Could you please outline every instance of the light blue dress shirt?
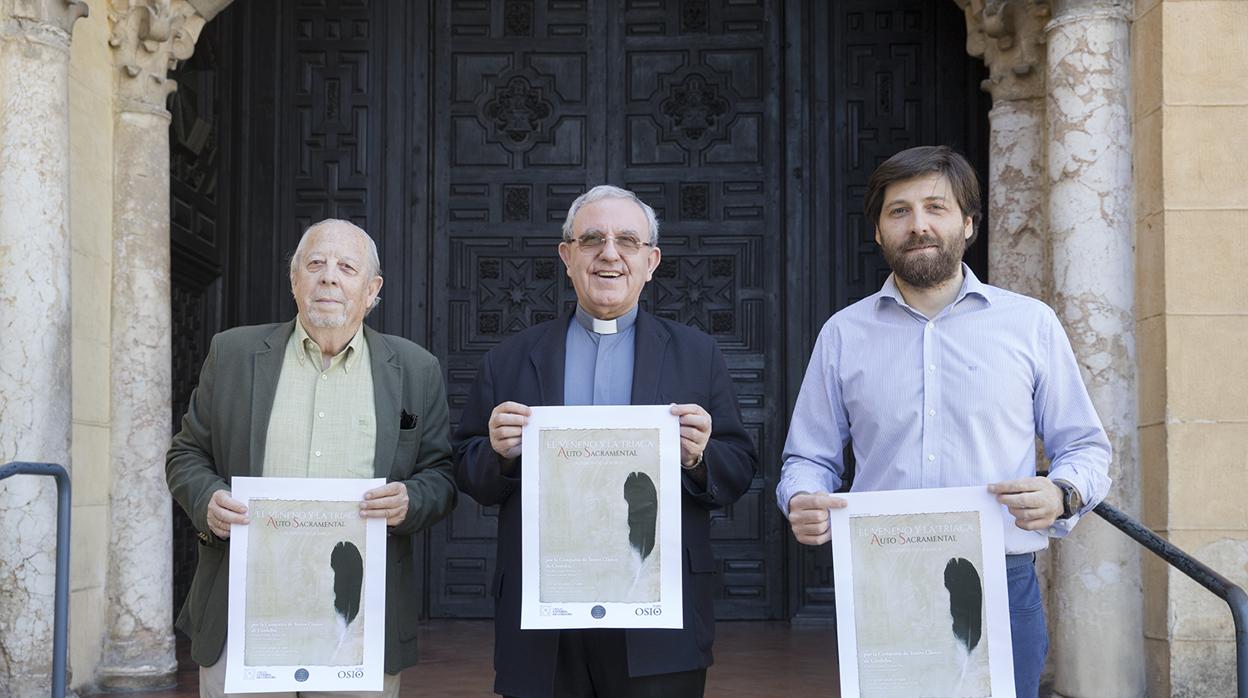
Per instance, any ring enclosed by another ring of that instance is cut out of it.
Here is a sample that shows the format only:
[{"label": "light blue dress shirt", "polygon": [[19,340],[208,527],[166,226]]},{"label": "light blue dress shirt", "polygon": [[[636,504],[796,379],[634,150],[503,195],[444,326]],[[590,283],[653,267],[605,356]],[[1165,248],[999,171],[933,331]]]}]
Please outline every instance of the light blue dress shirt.
[{"label": "light blue dress shirt", "polygon": [[593,318],[578,305],[567,331],[564,385],[564,405],[630,405],[635,354],[635,323],[638,311],[636,306],[615,321],[616,332],[612,334],[599,334],[593,330]]},{"label": "light blue dress shirt", "polygon": [[[1050,478],[1069,480],[1083,497],[1085,513],[1105,498],[1109,487],[1110,445],[1084,385],[1068,339],[1052,309],[1037,300],[984,284],[963,264],[964,282],[954,302],[930,320],[906,304],[891,275],[879,292],[834,314],[821,330],[796,403],[785,447],[777,500],[782,511],[796,492],[834,491],[842,484],[845,468],[843,453],[846,442],[851,440],[856,466],[851,491],[866,491],[982,485],[1035,475],[1035,439],[1039,435],[1050,463]],[[1019,530],[1004,506],[1006,553],[1025,553],[1045,548],[1048,536],[1065,537],[1080,516],[1058,521],[1044,533]]]}]

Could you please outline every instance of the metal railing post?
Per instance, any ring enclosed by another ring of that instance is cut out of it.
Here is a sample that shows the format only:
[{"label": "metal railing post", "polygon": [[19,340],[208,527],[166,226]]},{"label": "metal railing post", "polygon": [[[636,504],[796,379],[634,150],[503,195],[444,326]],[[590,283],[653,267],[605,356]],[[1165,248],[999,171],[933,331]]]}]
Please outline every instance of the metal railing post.
[{"label": "metal railing post", "polygon": [[1097,514],[1192,579],[1228,603],[1235,626],[1237,694],[1240,698],[1248,698],[1248,596],[1243,589],[1161,537],[1146,526],[1107,503],[1102,501],[1094,510]]},{"label": "metal railing post", "polygon": [[0,466],[0,480],[19,474],[50,476],[55,479],[58,493],[57,516],[54,609],[53,664],[51,695],[55,698],[62,698],[66,695],[67,654],[67,623],[68,615],[71,491],[68,473],[61,465],[48,463],[13,462]]}]

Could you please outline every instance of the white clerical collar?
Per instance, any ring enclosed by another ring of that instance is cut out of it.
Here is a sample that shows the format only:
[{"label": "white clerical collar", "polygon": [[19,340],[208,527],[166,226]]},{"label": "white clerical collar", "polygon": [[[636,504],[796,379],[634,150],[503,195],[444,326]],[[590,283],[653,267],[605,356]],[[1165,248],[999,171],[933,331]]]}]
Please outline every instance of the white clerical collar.
[{"label": "white clerical collar", "polygon": [[592,316],[578,304],[575,315],[577,322],[588,331],[601,335],[610,335],[625,331],[635,323],[639,307],[635,306],[622,316],[608,320],[603,320]]}]

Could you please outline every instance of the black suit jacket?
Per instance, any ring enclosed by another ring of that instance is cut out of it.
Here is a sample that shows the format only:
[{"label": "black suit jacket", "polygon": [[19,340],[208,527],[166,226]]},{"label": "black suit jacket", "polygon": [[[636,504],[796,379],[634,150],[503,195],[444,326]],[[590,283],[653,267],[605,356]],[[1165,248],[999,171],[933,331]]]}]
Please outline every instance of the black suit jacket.
[{"label": "black suit jacket", "polygon": [[[723,357],[714,339],[698,330],[639,311],[637,319],[632,404],[697,403],[712,416],[712,434],[704,454],[708,477],[704,488],[683,473],[682,528],[686,569],[683,578],[684,614],[682,630],[625,630],[630,676],[643,676],[691,670],[711,665],[714,630],[712,584],[716,568],[709,541],[709,510],[736,502],[748,488],[757,466],[757,453],[741,422],[734,389]],[[493,348],[485,357],[453,438],[456,481],[460,488],[483,505],[499,505],[497,564],[494,579],[496,693],[525,698],[552,695],[558,631],[520,631],[521,557],[520,462],[510,476],[500,475],[500,460],[489,444],[488,422],[492,409],[501,402],[513,401],[532,406],[563,405],[566,332],[570,314],[529,329]]]}]

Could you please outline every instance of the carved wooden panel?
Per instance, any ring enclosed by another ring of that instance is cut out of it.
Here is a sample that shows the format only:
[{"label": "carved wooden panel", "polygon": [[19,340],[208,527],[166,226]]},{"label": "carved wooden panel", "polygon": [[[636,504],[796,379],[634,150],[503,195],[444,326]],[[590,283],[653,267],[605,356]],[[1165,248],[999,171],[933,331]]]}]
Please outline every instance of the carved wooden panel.
[{"label": "carved wooden panel", "polygon": [[[837,101],[836,120],[845,137],[839,142],[840,184],[836,195],[842,204],[839,223],[846,232],[839,258],[845,262],[837,301],[844,306],[877,291],[890,272],[874,241],[874,227],[862,214],[866,180],[877,165],[896,152],[915,145],[947,144],[966,151],[978,136],[968,132],[968,105],[987,104],[987,98],[971,85],[973,62],[957,42],[958,28],[965,32],[961,18],[945,6],[919,1],[883,3],[859,0],[835,4],[835,36],[843,43],[842,53],[830,67]],[[985,258],[986,244],[974,249],[976,263]]]},{"label": "carved wooden panel", "polygon": [[744,421],[760,451],[762,466],[746,496],[712,517],[712,538],[719,569],[716,604],[718,618],[779,618],[783,608],[781,550],[766,541],[779,539],[781,523],[776,516],[771,490],[778,475],[777,455],[784,439],[783,374],[777,370],[782,334],[780,281],[783,259],[775,242],[783,228],[780,191],[782,121],[777,116],[781,91],[779,6],[762,0],[654,1],[630,0],[610,23],[608,73],[622,76],[620,87],[608,93],[608,134],[620,134],[608,139],[609,178],[631,188],[655,207],[661,219],[663,262],[642,297],[652,312],[700,328],[715,337],[724,351],[734,380]]},{"label": "carved wooden panel", "polygon": [[377,84],[381,25],[365,0],[298,0],[288,15],[294,54],[283,63],[287,84],[288,129],[283,131],[292,160],[282,163],[288,169],[283,180],[291,210],[284,213],[293,217],[294,230],[283,230],[284,235],[298,234],[310,224],[329,217],[350,220],[366,230],[375,230],[381,219],[377,210],[382,112],[384,107]]},{"label": "carved wooden panel", "polygon": [[238,193],[238,214],[247,233],[239,237],[227,317],[242,324],[286,320],[295,314],[284,267],[304,228],[324,218],[348,219],[367,230],[378,245],[385,279],[380,308],[368,317],[369,324],[382,330],[411,335],[423,342],[424,318],[407,307],[407,300],[423,292],[425,275],[420,267],[429,260],[422,241],[426,231],[423,161],[428,138],[421,130],[427,121],[424,36],[428,29],[416,4],[341,0],[276,0],[264,3],[239,3],[212,22],[229,28],[241,67],[238,111],[244,115],[237,144],[245,165],[230,183]]},{"label": "carved wooden panel", "polygon": [[[228,246],[227,193],[219,186],[225,157],[223,144],[228,141],[227,120],[223,103],[229,79],[219,64],[220,31],[211,26],[201,34],[194,57],[172,75],[180,87],[170,100],[170,144],[172,379],[172,430],[178,431],[212,336],[221,329],[220,299],[222,269]],[[193,525],[179,506],[173,508],[173,598],[175,615],[187,595],[197,561],[197,541]]]},{"label": "carved wooden panel", "polygon": [[[446,367],[452,419],[456,422],[482,355],[504,338],[556,315],[575,301],[556,250],[563,216],[574,198],[602,177],[602,146],[603,96],[601,51],[594,44],[602,25],[603,10],[584,0],[454,0],[435,9],[433,39],[437,72],[432,112],[444,116],[433,121],[434,245],[435,270],[430,341]],[[430,605],[433,616],[488,617],[493,609],[488,585],[493,573],[496,513],[463,496],[455,513],[431,533]]]},{"label": "carved wooden panel", "polygon": [[177,72],[179,89],[170,100],[170,167],[171,241],[201,257],[215,261],[220,255],[224,243],[218,225],[219,181],[221,151],[220,130],[215,122],[219,117],[216,59],[217,43],[206,36],[193,62]]}]

